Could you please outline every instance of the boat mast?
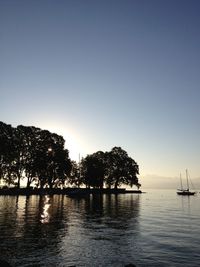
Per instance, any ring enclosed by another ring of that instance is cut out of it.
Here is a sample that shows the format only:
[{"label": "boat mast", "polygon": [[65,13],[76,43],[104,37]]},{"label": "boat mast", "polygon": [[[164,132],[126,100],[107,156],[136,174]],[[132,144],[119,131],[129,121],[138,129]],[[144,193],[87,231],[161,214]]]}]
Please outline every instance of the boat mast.
[{"label": "boat mast", "polygon": [[181,190],[183,190],[182,180],[181,173],[180,174],[180,180]]},{"label": "boat mast", "polygon": [[79,179],[81,179],[81,156],[79,152]]},{"label": "boat mast", "polygon": [[188,172],[186,168],[186,174],[187,184],[187,188],[189,192],[189,187],[188,176]]}]

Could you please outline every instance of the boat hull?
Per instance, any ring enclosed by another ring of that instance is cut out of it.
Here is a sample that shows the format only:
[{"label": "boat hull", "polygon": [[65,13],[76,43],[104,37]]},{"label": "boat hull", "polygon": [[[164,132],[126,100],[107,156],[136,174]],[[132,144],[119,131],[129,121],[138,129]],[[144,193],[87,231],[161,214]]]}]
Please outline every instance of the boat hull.
[{"label": "boat hull", "polygon": [[188,195],[186,196],[190,195],[194,195],[196,193],[194,192],[187,191],[183,191],[181,192],[177,192],[178,195]]}]

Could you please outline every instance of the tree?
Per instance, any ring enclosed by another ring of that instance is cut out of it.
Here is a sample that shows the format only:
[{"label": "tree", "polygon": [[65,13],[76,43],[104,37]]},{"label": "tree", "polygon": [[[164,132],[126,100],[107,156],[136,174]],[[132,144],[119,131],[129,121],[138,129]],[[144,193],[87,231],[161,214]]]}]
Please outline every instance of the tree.
[{"label": "tree", "polygon": [[27,127],[22,126],[24,131],[26,135],[26,160],[24,165],[25,169],[25,176],[27,179],[27,188],[29,188],[33,182],[37,182],[38,179],[37,174],[36,158],[37,153],[36,153],[38,146],[38,141],[41,129],[33,126]]},{"label": "tree", "polygon": [[106,153],[107,168],[106,175],[106,184],[110,187],[114,186],[116,190],[120,185],[124,184],[132,186],[135,185],[139,187],[140,186],[138,182],[137,174],[139,174],[139,168],[137,164],[133,159],[129,157],[126,151],[125,151],[120,147],[114,147],[111,151]]},{"label": "tree", "polygon": [[11,125],[8,125],[2,122],[0,122],[0,179],[3,179],[8,185],[13,184],[14,184],[15,177],[13,175],[13,163],[15,159],[15,155],[14,138],[14,130]]},{"label": "tree", "polygon": [[16,157],[15,164],[15,174],[17,178],[17,187],[20,187],[20,179],[26,177],[27,179],[27,188],[29,188],[32,182],[36,180],[36,173],[34,167],[34,162],[35,150],[37,147],[37,140],[38,134],[41,130],[38,128],[31,126],[27,126],[19,125],[15,130],[15,139],[18,141],[15,144]]},{"label": "tree", "polygon": [[139,188],[140,186],[137,175],[139,172],[139,168],[136,162],[128,156],[127,152],[120,147],[115,147],[109,152],[105,152],[99,151],[87,156],[78,164],[70,160],[68,150],[64,148],[65,142],[63,137],[54,133],[31,126],[26,126],[20,125],[15,128],[0,121],[0,179],[2,179],[9,185],[16,184],[19,189],[21,179],[27,177],[27,189],[34,182],[42,188],[46,186],[51,188],[65,185],[66,181],[79,187],[80,185],[84,184],[88,187],[101,188],[106,184],[110,188],[114,186],[116,189],[123,184],[131,186],[135,185]]},{"label": "tree", "polygon": [[52,134],[48,131],[42,130],[38,139],[38,143],[36,151],[35,163],[36,171],[39,181],[41,187],[44,187],[45,184],[52,188],[61,184],[64,185],[65,181],[69,175],[71,171],[71,162],[69,158],[69,153],[67,149],[64,149],[64,145],[65,141],[62,136],[56,134]]},{"label": "tree", "polygon": [[21,179],[27,178],[27,189],[33,181],[37,182],[38,186],[44,187],[46,184],[51,188],[57,186],[64,185],[65,181],[71,172],[71,161],[69,158],[69,154],[68,150],[64,148],[65,141],[62,136],[50,132],[46,130],[42,130],[39,128],[20,125],[15,128],[0,121],[0,178],[2,178],[9,184],[16,184],[19,189]]},{"label": "tree", "polygon": [[71,163],[72,165],[71,172],[68,178],[68,181],[70,185],[74,185],[78,187],[79,187],[84,184],[84,180],[83,176],[81,172],[81,163],[77,163],[76,161],[72,161]]},{"label": "tree", "polygon": [[89,187],[103,188],[105,172],[106,172],[106,167],[104,155],[104,152],[100,151],[99,151],[95,153],[87,156],[86,158],[82,160],[83,171],[83,175],[85,182],[86,186]]}]

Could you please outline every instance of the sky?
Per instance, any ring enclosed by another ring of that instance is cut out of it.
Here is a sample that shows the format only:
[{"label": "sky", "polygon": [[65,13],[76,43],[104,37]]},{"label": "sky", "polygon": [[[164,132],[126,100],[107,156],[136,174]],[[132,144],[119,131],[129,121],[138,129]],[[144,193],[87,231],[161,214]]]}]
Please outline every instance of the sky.
[{"label": "sky", "polygon": [[121,146],[139,164],[141,177],[177,177],[188,168],[191,176],[200,178],[200,50],[200,1],[196,0],[54,0],[0,0],[0,120],[15,127],[16,125],[36,126],[60,134],[64,137],[72,159],[78,160],[79,154],[83,157],[97,151],[109,151],[115,146]]}]

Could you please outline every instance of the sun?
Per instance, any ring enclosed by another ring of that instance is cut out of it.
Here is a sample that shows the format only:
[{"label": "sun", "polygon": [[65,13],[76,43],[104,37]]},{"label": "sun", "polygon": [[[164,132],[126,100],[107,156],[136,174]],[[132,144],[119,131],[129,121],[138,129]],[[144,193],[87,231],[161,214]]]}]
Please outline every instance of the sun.
[{"label": "sun", "polygon": [[84,153],[81,145],[79,141],[78,143],[78,140],[69,134],[67,133],[68,134],[63,134],[63,136],[65,140],[66,141],[65,146],[69,151],[69,155],[72,160],[78,161],[80,156],[81,155],[85,154],[85,151]]},{"label": "sun", "polygon": [[65,148],[69,150],[69,156],[71,160],[79,161],[80,157],[84,157],[87,153],[86,152],[87,150],[83,142],[76,132],[74,130],[64,126],[59,123],[54,123],[54,124],[46,122],[45,122],[41,128],[44,129],[48,130],[53,133],[55,133],[59,135],[62,135],[65,140]]}]

